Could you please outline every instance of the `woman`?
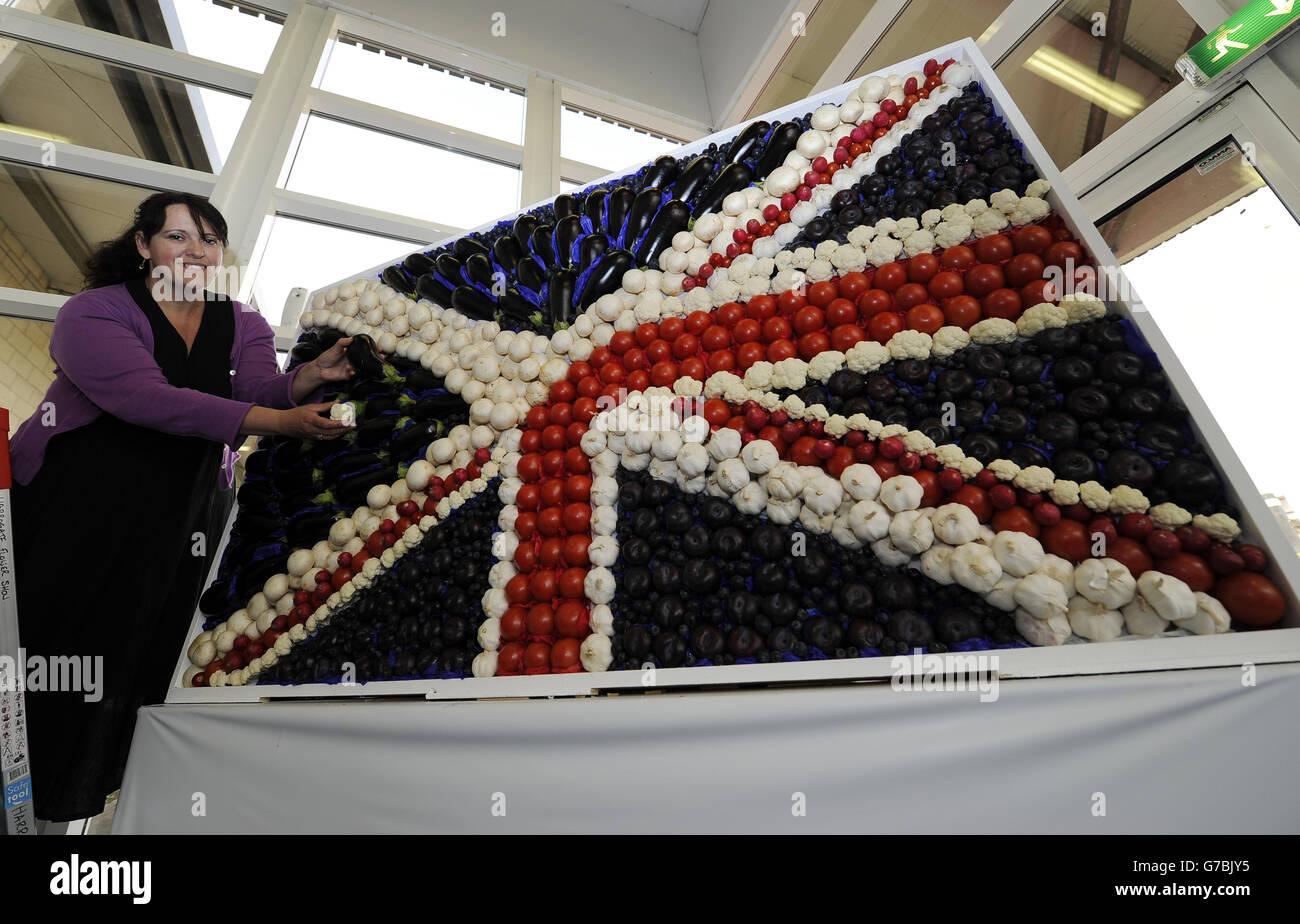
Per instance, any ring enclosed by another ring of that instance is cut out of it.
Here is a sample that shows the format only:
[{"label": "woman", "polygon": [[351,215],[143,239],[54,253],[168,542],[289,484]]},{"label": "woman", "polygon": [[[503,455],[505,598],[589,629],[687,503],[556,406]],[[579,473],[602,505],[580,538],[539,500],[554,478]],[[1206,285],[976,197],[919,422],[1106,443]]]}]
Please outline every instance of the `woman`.
[{"label": "woman", "polygon": [[278,374],[272,329],[257,311],[207,290],[219,271],[227,238],[226,221],[207,200],[185,193],[158,193],[141,202],[130,229],[99,248],[88,262],[86,290],[66,301],[56,318],[49,348],[57,374],[37,412],[18,429],[12,441],[14,532],[20,639],[29,656],[79,658],[87,668],[101,658],[99,691],[28,691],[26,699],[35,811],[42,821],[64,821],[94,816],[121,782],[138,706],[162,700],[183,643],[206,569],[203,538],[227,445],[232,451],[250,434],[334,439],[347,427],[324,416],[331,404],[319,403],[324,384],[352,377],[343,339],[312,363]]}]

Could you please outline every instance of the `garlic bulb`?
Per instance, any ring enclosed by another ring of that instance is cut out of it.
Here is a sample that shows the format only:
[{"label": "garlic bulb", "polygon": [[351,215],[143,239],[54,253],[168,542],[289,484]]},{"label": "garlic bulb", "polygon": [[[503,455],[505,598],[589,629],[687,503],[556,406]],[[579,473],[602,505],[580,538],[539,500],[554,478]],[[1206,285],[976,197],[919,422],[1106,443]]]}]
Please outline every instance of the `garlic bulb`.
[{"label": "garlic bulb", "polygon": [[1063,644],[1071,635],[1070,621],[1064,613],[1056,614],[1047,619],[1040,619],[1018,608],[1015,615],[1015,624],[1018,631],[1032,644],[1042,646],[1054,646]]},{"label": "garlic bulb", "polygon": [[1047,575],[1062,585],[1067,598],[1075,593],[1074,578],[1074,567],[1072,563],[1058,556],[1051,554],[1045,554],[1043,562],[1035,573],[1042,573]]},{"label": "garlic bulb", "polygon": [[768,500],[767,494],[761,483],[754,481],[748,481],[733,497],[733,502],[738,510],[743,514],[751,516],[756,516],[765,510]]},{"label": "garlic bulb", "polygon": [[881,563],[890,566],[900,566],[908,564],[910,560],[909,554],[898,549],[891,541],[888,536],[871,543],[871,551]]},{"label": "garlic bulb", "polygon": [[472,675],[477,678],[495,676],[497,668],[498,656],[497,651],[484,651],[474,657],[471,665]]},{"label": "garlic bulb", "polygon": [[874,542],[883,538],[889,533],[891,518],[888,510],[874,499],[863,499],[854,504],[848,515],[849,526],[855,536],[862,542]]},{"label": "garlic bulb", "polygon": [[955,550],[950,546],[942,543],[933,545],[920,556],[920,569],[923,574],[942,585],[950,585],[955,582],[951,572],[951,558]]},{"label": "garlic bulb", "polygon": [[608,669],[613,662],[611,641],[607,636],[594,632],[583,641],[580,652],[580,660],[585,670],[591,673],[602,672]]},{"label": "garlic bulb", "polygon": [[1172,622],[1193,618],[1196,614],[1197,604],[1193,593],[1186,583],[1176,577],[1152,570],[1143,573],[1137,580],[1138,593],[1164,620]]},{"label": "garlic bulb", "polygon": [[1022,532],[1011,530],[1005,530],[997,534],[992,544],[993,552],[1005,572],[1016,577],[1023,577],[1039,569],[1044,561],[1044,551],[1038,540]]},{"label": "garlic bulb", "polygon": [[1014,611],[1017,607],[1014,595],[1014,591],[1020,580],[1015,576],[1004,572],[993,586],[985,595],[986,602],[998,609],[1008,612]]},{"label": "garlic bulb", "polygon": [[949,559],[949,566],[953,580],[961,586],[977,594],[987,595],[1003,577],[1002,569],[991,549],[977,542],[968,542],[954,549]]},{"label": "garlic bulb", "polygon": [[1013,591],[1013,598],[1017,606],[1039,619],[1048,619],[1056,615],[1065,615],[1068,609],[1068,599],[1062,584],[1043,572],[1035,572],[1021,579],[1016,585]]},{"label": "garlic bulb", "polygon": [[1143,596],[1139,594],[1121,610],[1127,630],[1130,634],[1149,637],[1157,635],[1166,630],[1168,623],[1150,604]]},{"label": "garlic bulb", "polygon": [[924,492],[923,488],[917,480],[908,475],[897,475],[889,478],[882,483],[879,496],[882,503],[890,510],[896,513],[919,508]]},{"label": "garlic bulb", "polygon": [[[1230,616],[1220,601],[1203,592],[1195,592],[1194,596],[1196,603],[1196,609],[1193,615],[1174,622],[1180,628],[1201,635],[1217,634],[1227,632],[1230,626]],[[233,625],[234,617],[230,621]]]},{"label": "garlic bulb", "polygon": [[894,516],[889,526],[889,537],[896,548],[911,555],[917,555],[930,548],[934,541],[934,534],[929,517],[926,511],[911,509],[900,512]]},{"label": "garlic bulb", "polygon": [[979,522],[974,512],[967,506],[956,503],[950,503],[938,507],[930,519],[935,537],[948,545],[958,546],[975,541],[979,534]]},{"label": "garlic bulb", "polygon": [[881,480],[877,472],[870,465],[856,463],[845,468],[840,477],[841,483],[846,493],[856,501],[873,500],[878,496],[881,485]]},{"label": "garlic bulb", "polygon": [[1102,605],[1108,609],[1118,610],[1132,601],[1136,591],[1136,581],[1127,567],[1112,558],[1085,559],[1074,570],[1074,583],[1076,591],[1091,602]]},{"label": "garlic bulb", "polygon": [[1075,635],[1093,641],[1112,641],[1122,636],[1124,632],[1124,620],[1121,613],[1100,603],[1095,603],[1080,595],[1076,595],[1069,600],[1068,617],[1071,628]]}]

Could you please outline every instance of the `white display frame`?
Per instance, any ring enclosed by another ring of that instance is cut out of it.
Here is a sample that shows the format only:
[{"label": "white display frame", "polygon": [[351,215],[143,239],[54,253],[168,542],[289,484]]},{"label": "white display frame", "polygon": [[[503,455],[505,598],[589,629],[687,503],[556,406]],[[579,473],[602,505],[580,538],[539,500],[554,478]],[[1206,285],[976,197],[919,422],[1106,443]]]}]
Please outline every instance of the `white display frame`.
[{"label": "white display frame", "polygon": [[[1158,356],[1175,392],[1188,408],[1193,432],[1210,454],[1226,482],[1226,498],[1240,510],[1243,532],[1257,540],[1270,556],[1268,576],[1280,586],[1289,607],[1283,628],[1209,636],[1188,636],[1170,632],[1167,637],[990,651],[1002,679],[1152,671],[1300,661],[1300,563],[1278,520],[1271,514],[1242,464],[1149,312],[1137,297],[1107,302],[1113,310],[1132,321]],[[386,697],[470,700],[594,695],[602,692],[840,682],[884,682],[899,672],[894,659],[885,657],[722,666],[574,674],[434,680],[379,681],[348,686],[324,683],[187,689],[178,685],[189,663],[182,650],[166,703],[210,703],[297,699],[338,699]],[[1024,147],[1025,157],[1052,186],[1047,200],[1100,266],[1118,267],[1115,258],[975,42],[966,37],[875,72],[879,74],[920,70],[925,60],[954,58],[970,64],[999,116],[1007,122]],[[801,115],[823,102],[843,102],[860,78],[756,118],[782,120]],[[690,155],[734,135],[736,128],[729,128],[684,146],[675,154]],[[391,260],[345,277],[332,285],[377,274],[396,261]],[[203,615],[196,610],[188,639],[201,632]],[[213,564],[220,561],[230,530],[230,521]],[[472,231],[487,231],[509,216],[502,216]],[[556,198],[550,197],[513,213],[520,214]],[[614,179],[629,172],[621,169],[596,182]]]}]

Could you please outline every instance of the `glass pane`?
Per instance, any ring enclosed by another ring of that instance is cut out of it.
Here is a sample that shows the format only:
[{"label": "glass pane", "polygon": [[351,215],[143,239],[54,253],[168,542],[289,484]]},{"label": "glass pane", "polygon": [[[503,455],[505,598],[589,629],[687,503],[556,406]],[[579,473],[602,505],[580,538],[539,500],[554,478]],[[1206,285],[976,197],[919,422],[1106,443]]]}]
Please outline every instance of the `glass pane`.
[{"label": "glass pane", "polygon": [[209,172],[219,172],[250,104],[248,99],[39,45],[0,38],[0,99],[4,99],[0,127],[63,142]]},{"label": "glass pane", "polygon": [[434,63],[370,45],[363,49],[354,38],[341,37],[330,42],[326,49],[325,66],[315,85],[324,90],[517,144],[523,141],[525,98],[522,93],[485,84]]},{"label": "glass pane", "polygon": [[1007,5],[1007,0],[912,0],[882,38],[853,72],[854,77],[860,77],[938,47],[966,37],[978,40]]},{"label": "glass pane", "polygon": [[54,377],[54,365],[48,350],[53,323],[6,317],[0,317],[0,406],[9,410],[10,435],[17,430],[18,426],[36,411]]},{"label": "glass pane", "polygon": [[520,170],[514,168],[314,115],[309,118],[288,175],[287,189],[460,228],[472,228],[519,208]]},{"label": "glass pane", "polygon": [[261,232],[266,244],[253,287],[253,302],[272,325],[279,325],[285,302],[292,288],[303,287],[310,291],[387,260],[404,255],[418,247],[417,243],[324,225],[278,215],[268,219]]},{"label": "glass pane", "polygon": [[154,190],[35,167],[0,161],[0,285],[23,289],[71,295],[83,289],[82,267],[98,242],[116,237],[129,225],[137,205]]},{"label": "glass pane", "polygon": [[1113,15],[1108,19],[1093,0],[1067,0],[997,67],[997,72],[1058,167],[1065,168],[1183,80],[1174,68],[1177,58],[1203,34],[1177,0],[1137,0],[1112,6]]},{"label": "glass pane", "polygon": [[658,156],[681,146],[681,142],[664,138],[602,117],[565,106],[561,113],[561,157],[592,165],[612,172],[626,168],[638,167]]},{"label": "glass pane", "polygon": [[570,180],[560,179],[560,193],[567,193],[581,188],[586,184],[581,184],[569,181]]},{"label": "glass pane", "polygon": [[[1213,150],[1098,226],[1116,252],[1134,289],[1161,328],[1260,491],[1300,500],[1300,468],[1278,440],[1286,415],[1277,402],[1294,392],[1295,343],[1300,342],[1300,316],[1288,300],[1277,296],[1291,287],[1290,272],[1300,248],[1300,226],[1254,168],[1237,151]],[[1237,272],[1224,263],[1225,242],[1230,242],[1233,253],[1250,254],[1249,272]]]},{"label": "glass pane", "polygon": [[107,3],[100,0],[11,0],[5,5],[179,51],[259,73],[264,71],[282,27],[283,17],[243,4],[219,4],[206,0],[137,0],[131,3]]}]

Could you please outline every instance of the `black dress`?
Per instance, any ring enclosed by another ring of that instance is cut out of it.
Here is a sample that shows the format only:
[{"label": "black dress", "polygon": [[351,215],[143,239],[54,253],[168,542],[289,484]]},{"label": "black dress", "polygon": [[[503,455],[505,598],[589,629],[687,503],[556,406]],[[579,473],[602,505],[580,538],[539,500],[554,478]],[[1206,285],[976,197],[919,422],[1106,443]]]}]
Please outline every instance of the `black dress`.
[{"label": "black dress", "polygon": [[[106,413],[87,425],[52,437],[39,470],[28,485],[14,485],[15,576],[21,642],[29,655],[102,658],[97,702],[94,691],[26,692],[35,815],[50,822],[92,817],[102,811],[106,796],[120,787],[139,706],[162,701],[189,628],[203,579],[220,535],[208,535],[223,448],[218,442],[145,428]],[[170,385],[230,398],[235,318],[230,300],[209,295],[191,351],[151,295],[143,279],[126,286],[152,327],[155,359]]]}]

